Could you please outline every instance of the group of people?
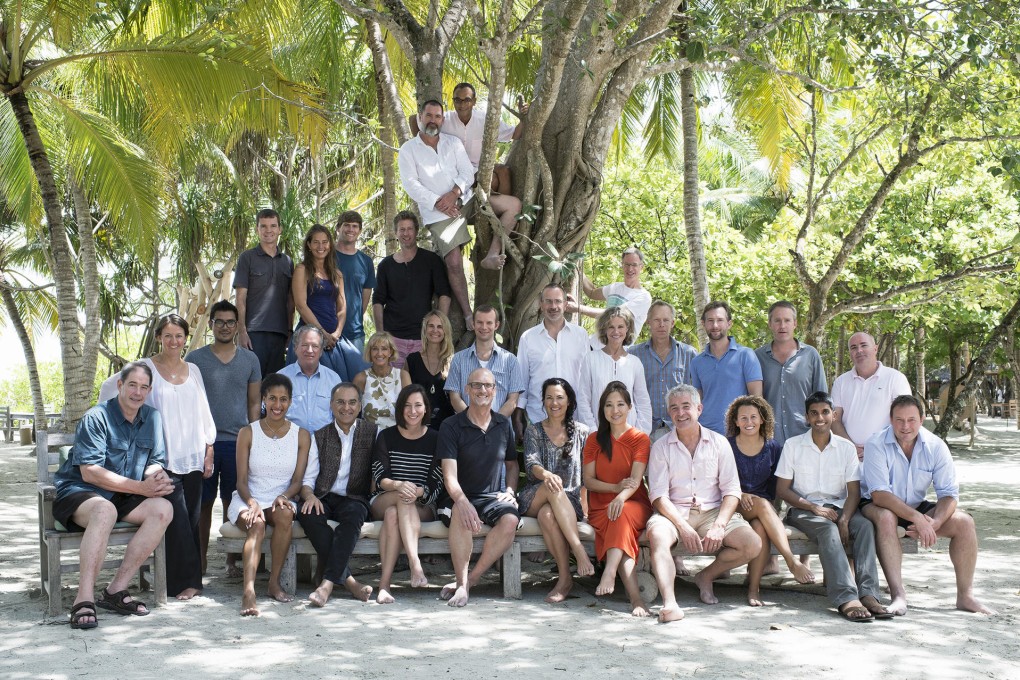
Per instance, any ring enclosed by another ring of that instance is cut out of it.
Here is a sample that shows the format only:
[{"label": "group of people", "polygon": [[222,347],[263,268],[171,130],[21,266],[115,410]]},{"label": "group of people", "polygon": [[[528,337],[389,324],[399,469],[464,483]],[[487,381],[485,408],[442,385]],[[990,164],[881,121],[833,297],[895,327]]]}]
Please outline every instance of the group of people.
[{"label": "group of people", "polygon": [[[437,242],[440,254],[418,247],[419,217],[409,210],[397,214],[393,227],[400,248],[373,269],[372,258],[357,248],[363,220],[356,211],[343,212],[333,231],[315,224],[304,238],[303,262],[295,267],[279,247],[280,217],[270,209],[257,213],[258,245],[240,255],[234,282],[236,305],[220,300],[208,311],[213,343],[182,356],[191,329],[183,318],[169,314],[157,326],[158,354],[128,365],[105,384],[98,404],[81,420],[70,455],[57,474],[54,515],[65,527],[83,529],[81,583],[72,610],[72,628],[98,626],[97,607],[139,616],[149,611],[126,591],[127,578],[166,534],[169,594],[186,600],[201,592],[214,502],[220,496],[226,519],[247,534],[241,556],[227,555],[227,569],[243,575],[242,615],[258,615],[255,576],[267,527],[272,527],[269,596],[282,602],[293,599],[280,585],[280,571],[296,519],[319,555],[311,605],[325,606],[338,583],[365,602],[375,590],[353,578],[348,565],[366,519],[381,521],[379,604],[394,602],[392,579],[400,552],[407,554],[413,588],[429,584],[417,548],[422,521],[440,520],[447,525],[455,580],[440,591],[449,604],[464,607],[481,576],[507,551],[523,516],[536,518],[559,574],[547,602],[566,600],[577,575],[596,574],[578,529],[585,520],[596,530],[595,558],[603,565],[596,595],[613,594],[619,576],[635,616],[650,614],[637,589],[638,538],[646,532],[665,622],[684,617],[674,590],[676,574],[689,572],[678,552],[714,554],[714,560],[694,577],[702,602],[715,604],[714,579],[748,564],[748,604],[761,606],[761,575],[779,570],[769,552],[774,545],[798,583],[814,581],[809,565],[792,553],[780,513],[818,544],[827,593],[841,615],[855,623],[907,613],[897,526],[926,546],[949,536],[961,610],[992,613],[972,595],[977,543],[974,521],[957,507],[959,492],[948,447],[923,428],[924,408],[900,372],[879,363],[873,336],[856,332],[848,343],[854,367],[828,387],[819,352],[796,338],[797,308],[780,300],[767,311],[772,341],[752,351],[730,336],[733,315],[725,301],[711,301],[700,315],[709,342],[701,352],[674,338],[675,308],[642,288],[643,254],[635,247],[621,253],[623,281],[598,287],[582,274],[583,305],[554,281],[541,290],[539,323],[521,334],[516,355],[496,344],[500,313],[491,305],[479,304],[467,318],[470,343],[456,353],[448,313],[452,296],[469,311],[460,253],[477,158],[469,158],[461,139],[438,133],[443,124],[477,133],[473,87],[461,83],[454,92],[457,109],[444,115],[441,102],[425,102],[418,115],[419,134],[400,149],[401,177]],[[118,519],[140,525],[114,578],[97,599],[93,589],[110,530]],[[488,197],[500,220],[520,207],[494,192]],[[569,311],[596,318],[594,336],[564,317]],[[882,605],[875,556],[885,572],[893,600]],[[472,540],[488,524],[481,554],[472,566]],[[497,239],[482,266],[503,266]],[[365,339],[364,318],[371,305],[376,333]],[[633,344],[647,321],[649,340]],[[924,500],[933,485],[937,501]]]}]

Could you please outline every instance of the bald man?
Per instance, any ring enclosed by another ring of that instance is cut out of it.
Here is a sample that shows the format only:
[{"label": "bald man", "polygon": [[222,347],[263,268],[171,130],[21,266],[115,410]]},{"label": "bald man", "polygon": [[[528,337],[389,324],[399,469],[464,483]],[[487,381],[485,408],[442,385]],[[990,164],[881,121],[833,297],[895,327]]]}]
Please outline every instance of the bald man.
[{"label": "bald man", "polygon": [[851,336],[848,346],[854,367],[834,380],[831,394],[834,405],[834,421],[832,427],[834,433],[852,441],[856,446],[858,459],[863,461],[864,445],[871,436],[889,425],[889,409],[894,399],[901,395],[911,395],[911,389],[905,375],[897,370],[883,365],[877,358],[878,348],[873,336],[865,332],[857,332]]}]

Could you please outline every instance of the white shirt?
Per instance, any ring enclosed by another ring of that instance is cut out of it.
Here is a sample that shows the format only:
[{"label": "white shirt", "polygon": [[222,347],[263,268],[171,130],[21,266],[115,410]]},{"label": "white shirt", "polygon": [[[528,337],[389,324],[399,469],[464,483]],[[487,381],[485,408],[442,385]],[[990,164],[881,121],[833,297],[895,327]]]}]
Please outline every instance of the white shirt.
[{"label": "white shirt", "polygon": [[542,385],[546,379],[555,377],[563,378],[576,389],[583,359],[590,350],[588,334],[577,324],[566,322],[554,341],[543,322],[523,332],[519,340],[517,357],[528,387],[519,399],[518,407],[527,410],[529,422],[538,423],[546,418],[543,404]]},{"label": "white shirt", "polygon": [[163,379],[150,358],[144,360],[153,372],[152,388],[144,402],[159,411],[162,419],[167,458],[167,467],[170,471],[181,475],[204,469],[206,446],[216,441],[216,427],[211,414],[200,369],[193,364],[187,364],[188,378],[182,385],[176,385]]},{"label": "white shirt", "polygon": [[[442,133],[453,135],[459,138],[464,146],[472,166],[477,171],[482,151],[486,111],[475,107],[467,124],[462,123],[458,114],[454,109],[445,112]],[[516,127],[500,120],[497,139],[500,142],[511,142]]]},{"label": "white shirt", "polygon": [[[601,290],[605,298],[607,307],[618,306],[626,307],[634,317],[634,342],[636,342],[645,323],[652,302],[652,298],[649,292],[642,288],[631,288],[621,281],[603,286]],[[592,334],[590,343],[592,348],[598,350],[604,346],[596,334]]]},{"label": "white shirt", "polygon": [[[349,433],[345,434],[334,419],[333,423],[340,438],[342,449],[340,464],[336,479],[329,492],[342,496],[346,496],[350,473],[352,458],[353,439],[359,421],[355,420],[350,429]],[[313,435],[306,469],[302,484],[314,489],[320,469],[318,452],[315,438]]]},{"label": "white shirt", "polygon": [[851,441],[831,433],[829,444],[821,452],[813,441],[812,432],[808,432],[787,439],[775,474],[777,478],[792,480],[791,489],[807,501],[819,505],[831,504],[842,508],[847,497],[847,482],[860,481],[860,467],[855,446]]},{"label": "white shirt", "polygon": [[471,197],[471,188],[474,182],[474,169],[460,140],[451,135],[440,133],[437,149],[433,150],[417,135],[403,144],[399,150],[398,163],[402,185],[407,194],[417,203],[424,224],[428,225],[448,219],[447,215],[435,209],[435,204],[441,196],[458,186],[462,191],[461,202],[466,203]]},{"label": "white shirt", "polygon": [[586,352],[580,371],[580,375],[576,387],[578,405],[576,419],[587,425],[592,432],[597,431],[598,423],[599,403],[602,393],[610,381],[620,381],[627,387],[632,399],[632,407],[628,416],[628,422],[646,434],[651,431],[652,419],[651,403],[645,379],[643,365],[637,357],[626,354],[617,361],[602,350]]},{"label": "white shirt", "polygon": [[837,377],[832,386],[831,394],[834,406],[843,410],[841,420],[851,440],[858,446],[863,446],[871,436],[888,426],[890,421],[890,405],[897,396],[911,394],[911,390],[906,376],[899,371],[885,366],[879,362],[877,371],[870,377],[866,379],[859,376],[855,368]]}]

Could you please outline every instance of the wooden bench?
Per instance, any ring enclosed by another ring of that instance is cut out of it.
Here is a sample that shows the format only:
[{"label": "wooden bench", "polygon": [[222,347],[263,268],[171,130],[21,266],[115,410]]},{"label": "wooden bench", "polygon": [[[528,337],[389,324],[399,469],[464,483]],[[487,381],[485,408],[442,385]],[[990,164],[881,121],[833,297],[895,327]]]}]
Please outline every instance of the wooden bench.
[{"label": "wooden bench", "polygon": [[[83,532],[73,532],[56,523],[53,516],[52,507],[56,492],[53,483],[53,477],[62,459],[61,447],[69,447],[73,442],[74,435],[66,433],[50,433],[41,429],[37,434],[36,452],[37,460],[39,536],[41,587],[43,592],[48,598],[48,615],[55,616],[62,612],[61,577],[64,573],[74,573],[79,571],[80,564],[77,552],[80,548]],[[162,541],[143,565],[143,569],[151,566],[153,577],[152,585],[156,604],[161,605],[167,602],[167,590],[164,540]],[[137,530],[137,525],[119,521],[112,530],[108,546],[126,546]],[[102,569],[117,569],[120,565],[121,559],[104,560]],[[71,560],[64,562],[61,557],[65,551],[76,551]],[[139,572],[140,584],[144,582],[142,568]]]}]

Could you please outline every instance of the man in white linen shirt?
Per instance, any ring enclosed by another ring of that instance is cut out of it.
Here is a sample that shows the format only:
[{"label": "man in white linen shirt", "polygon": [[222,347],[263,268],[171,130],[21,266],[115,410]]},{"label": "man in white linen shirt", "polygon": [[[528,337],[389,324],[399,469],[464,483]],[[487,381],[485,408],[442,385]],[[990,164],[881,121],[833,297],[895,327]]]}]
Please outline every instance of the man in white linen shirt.
[{"label": "man in white linen shirt", "polygon": [[590,351],[588,333],[581,327],[564,319],[565,291],[559,283],[550,283],[542,290],[540,305],[542,320],[539,324],[525,331],[520,337],[517,355],[521,370],[527,383],[527,389],[521,397],[513,414],[514,429],[518,440],[523,442],[525,426],[525,413],[529,422],[538,423],[546,418],[543,404],[542,385],[549,378],[557,377],[566,380],[576,391],[582,362],[586,353]]},{"label": "man in white linen shirt", "polygon": [[883,365],[877,358],[878,349],[873,336],[865,332],[857,332],[850,337],[848,346],[854,368],[837,377],[832,386],[832,398],[834,406],[834,418],[832,429],[834,433],[851,441],[855,444],[859,461],[863,460],[864,445],[871,436],[889,425],[889,407],[896,396],[912,394],[906,375],[897,370]]},{"label": "man in white linen shirt", "polygon": [[[440,133],[444,120],[443,104],[433,99],[422,104],[419,112],[422,128],[417,135],[402,145],[397,159],[403,188],[417,204],[423,220],[435,240],[436,250],[446,262],[451,288],[465,318],[469,318],[471,309],[463,263],[462,248],[471,238],[466,225],[476,211],[473,193],[474,169],[460,140],[453,136]],[[495,194],[488,198],[494,212],[508,234],[514,230],[521,205],[517,197]],[[505,262],[500,238],[493,238],[487,256],[479,263],[483,268],[500,269]]]},{"label": "man in white linen shirt", "polygon": [[716,553],[716,559],[694,577],[702,602],[715,605],[719,601],[713,590],[713,580],[729,570],[750,562],[761,550],[761,539],[736,512],[741,495],[740,481],[731,447],[725,437],[699,425],[698,420],[702,407],[699,393],[692,385],[680,384],[667,393],[668,410],[675,429],[652,445],[648,467],[649,496],[656,512],[647,524],[647,535],[650,546],[653,570],[664,602],[657,618],[663,623],[682,619],[684,615],[675,598],[675,566],[671,550],[679,541],[688,553]]},{"label": "man in white linen shirt", "polygon": [[[973,517],[958,509],[959,490],[953,461],[946,443],[923,427],[924,414],[922,402],[912,395],[902,395],[893,400],[890,410],[890,425],[871,437],[865,445],[864,476],[870,498],[870,503],[862,502],[863,514],[874,523],[878,538],[878,554],[893,599],[889,609],[896,615],[906,615],[907,603],[901,570],[902,550],[897,534],[897,526],[905,527],[908,536],[917,538],[925,548],[931,548],[939,537],[950,538],[949,553],[955,571],[957,591],[956,606],[959,610],[992,615],[996,612],[978,601],[973,594],[973,582],[978,552],[978,542]],[[930,487],[935,489],[936,503],[925,499]]]}]

